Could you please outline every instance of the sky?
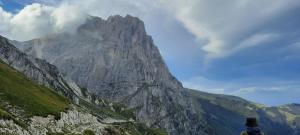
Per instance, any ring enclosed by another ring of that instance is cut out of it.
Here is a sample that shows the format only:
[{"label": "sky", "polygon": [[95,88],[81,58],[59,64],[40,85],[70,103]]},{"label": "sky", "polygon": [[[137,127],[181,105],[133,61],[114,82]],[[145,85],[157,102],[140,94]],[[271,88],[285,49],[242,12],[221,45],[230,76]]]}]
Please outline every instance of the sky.
[{"label": "sky", "polygon": [[0,34],[11,39],[23,41],[47,35],[53,33],[71,31],[78,26],[83,23],[88,15],[98,16],[104,18],[115,14],[124,15],[129,14],[138,17],[144,21],[148,34],[152,36],[172,74],[182,82],[185,87],[196,89],[213,93],[236,95],[252,101],[270,106],[292,103],[300,103],[300,5],[300,0],[192,0],[98,0],[4,0],[0,0]]}]

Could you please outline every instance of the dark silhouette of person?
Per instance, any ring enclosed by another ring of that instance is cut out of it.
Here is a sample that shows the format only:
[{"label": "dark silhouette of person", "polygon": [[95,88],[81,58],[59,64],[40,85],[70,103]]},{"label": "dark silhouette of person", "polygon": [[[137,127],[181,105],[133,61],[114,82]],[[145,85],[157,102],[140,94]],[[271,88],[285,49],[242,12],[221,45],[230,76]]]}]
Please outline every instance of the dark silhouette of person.
[{"label": "dark silhouette of person", "polygon": [[264,135],[261,131],[259,127],[258,128],[257,119],[254,117],[248,117],[246,120],[246,121],[245,125],[247,129],[240,134],[242,135]]}]

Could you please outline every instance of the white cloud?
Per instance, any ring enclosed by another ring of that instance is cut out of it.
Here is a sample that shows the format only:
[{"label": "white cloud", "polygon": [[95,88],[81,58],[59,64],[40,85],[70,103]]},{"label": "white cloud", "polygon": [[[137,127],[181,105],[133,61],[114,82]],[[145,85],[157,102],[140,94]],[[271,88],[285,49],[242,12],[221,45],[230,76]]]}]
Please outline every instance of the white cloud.
[{"label": "white cloud", "polygon": [[239,90],[232,92],[237,95],[246,94],[253,93],[258,91],[258,88],[256,87],[248,87],[244,88],[240,88]]},{"label": "white cloud", "polygon": [[256,86],[246,87],[242,87],[235,91],[231,92],[232,95],[243,96],[251,94],[259,94],[259,93],[263,94],[267,94],[282,93],[286,93],[290,92],[292,93],[296,91],[297,93],[299,85],[289,85],[279,86],[275,85],[273,86]]},{"label": "white cloud", "polygon": [[198,90],[205,91],[212,93],[221,94],[225,94],[226,91],[225,86],[226,85],[231,85],[228,83],[229,84],[224,84],[226,83],[220,81],[210,80],[206,78],[198,76],[199,77],[194,77],[187,80],[182,81],[183,86],[187,88]]},{"label": "white cloud", "polygon": [[291,46],[293,47],[297,47],[296,48],[300,49],[300,41],[295,43]]},{"label": "white cloud", "polygon": [[[157,2],[153,1],[140,1],[136,0],[132,1],[118,0],[98,0],[76,1],[68,0],[58,1],[52,0],[50,5],[46,5],[37,3],[27,5],[17,13],[13,14],[0,9],[0,14],[2,19],[0,20],[1,28],[0,34],[7,36],[12,39],[19,40],[28,40],[34,38],[41,37],[45,35],[50,34],[54,32],[60,32],[68,30],[74,30],[78,24],[82,24],[86,17],[89,15],[99,16],[105,18],[109,16],[118,14],[123,15],[130,14],[144,18],[152,14],[157,7]],[[32,2],[40,2],[48,4],[50,3],[39,0],[35,0]],[[24,2],[28,4],[28,1]]]},{"label": "white cloud", "polygon": [[223,55],[230,55],[230,53],[238,52],[238,51],[249,48],[254,47],[260,45],[266,45],[268,41],[269,42],[273,40],[277,38],[275,37],[279,37],[279,35],[274,33],[257,33],[259,34],[255,34],[242,41],[236,46],[232,47],[232,49],[228,52],[226,52],[228,53]]},{"label": "white cloud", "polygon": [[0,27],[0,32],[6,36],[12,39],[19,40],[28,40],[34,38],[41,37],[55,32],[70,31],[77,27],[77,25],[82,24],[85,19],[85,15],[81,12],[79,7],[75,5],[62,4],[57,7],[53,7],[35,3],[26,6],[16,14],[9,13],[1,9],[0,10],[0,18],[5,18],[0,21],[1,26]]},{"label": "white cloud", "polygon": [[267,33],[263,34],[259,33],[260,34],[255,34],[252,36],[251,36],[245,40],[240,43],[238,47],[240,49],[246,48],[258,45],[262,43],[264,43],[268,41],[272,40],[272,39],[277,37],[277,34],[271,33]]},{"label": "white cloud", "polygon": [[5,12],[0,6],[0,19],[1,17],[0,26],[0,32],[2,32],[7,31],[9,26],[10,20],[12,18],[12,14]]},{"label": "white cloud", "polygon": [[[243,45],[240,45],[234,42],[239,42],[239,37],[244,34],[254,30],[258,27],[265,24],[269,21],[286,12],[292,10],[300,5],[300,1],[290,0],[283,1],[279,0],[263,0],[258,2],[250,0],[240,0],[218,1],[192,0],[186,1],[175,0],[164,2],[165,7],[169,10],[170,14],[174,14],[179,21],[183,23],[185,27],[199,39],[202,40],[208,40],[208,43],[201,48],[207,52],[207,57],[209,58],[222,57],[233,53],[232,50],[236,51],[242,48]],[[235,49],[237,46],[239,49]]]},{"label": "white cloud", "polygon": [[25,7],[17,14],[12,17],[10,21],[9,33],[14,39],[18,39],[21,40],[35,37],[41,35],[43,35],[44,32],[48,33],[48,32],[52,31],[52,22],[50,19],[49,13],[53,10],[51,7],[44,6],[44,5],[37,4],[33,4]]},{"label": "white cloud", "polygon": [[112,15],[120,15],[124,16],[128,14],[129,14],[143,18],[155,12],[156,8],[158,8],[158,4],[157,0],[152,1],[144,0],[129,0],[131,1],[125,0],[91,0],[81,1],[65,0],[61,3],[67,3],[72,5],[76,5],[80,6],[80,9],[86,13],[90,15],[104,17],[102,18],[106,18]]},{"label": "white cloud", "polygon": [[[298,91],[299,86],[298,81],[289,81],[285,80],[279,81],[275,79],[261,78],[257,78],[256,80],[258,81],[254,81],[253,82],[254,78],[242,79],[239,81],[234,81],[232,82],[228,80],[224,81],[225,80],[213,80],[200,76],[196,76],[198,77],[193,77],[182,81],[182,83],[184,87],[193,89],[198,90],[205,91],[213,93],[224,94],[224,93],[232,95],[243,96],[248,94],[259,93],[270,93],[277,92],[277,93],[290,91]],[[266,82],[262,84],[260,82]],[[267,82],[265,81],[268,80]]]},{"label": "white cloud", "polygon": [[[49,5],[55,5],[59,4],[61,0],[33,0],[33,2],[37,3],[41,3]],[[30,1],[32,0],[28,0]],[[27,3],[28,3],[28,2],[27,1]]]},{"label": "white cloud", "polygon": [[84,12],[85,11],[82,11],[80,6],[78,5],[72,5],[65,3],[64,3],[59,6],[59,7],[52,11],[50,15],[53,19],[55,23],[54,22],[54,27],[58,29],[58,31],[73,30],[74,28],[75,27],[80,24],[83,23],[86,16]]}]

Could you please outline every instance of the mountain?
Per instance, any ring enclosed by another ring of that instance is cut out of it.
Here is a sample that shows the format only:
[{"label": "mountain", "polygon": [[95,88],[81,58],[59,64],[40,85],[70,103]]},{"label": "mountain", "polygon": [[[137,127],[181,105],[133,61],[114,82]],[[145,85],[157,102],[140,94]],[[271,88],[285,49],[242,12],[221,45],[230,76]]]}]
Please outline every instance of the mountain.
[{"label": "mountain", "polygon": [[105,20],[98,17],[90,17],[86,22],[78,28],[76,33],[65,33],[57,34],[21,43],[16,46],[31,56],[46,60],[58,67],[62,74],[70,78],[82,88],[89,90],[89,92],[94,93],[102,98],[115,102],[120,102],[125,103],[130,107],[135,109],[138,120],[151,127],[166,129],[170,134],[213,134],[213,130],[206,126],[205,122],[198,118],[189,101],[188,93],[183,88],[180,82],[171,75],[151,37],[147,35],[142,21],[135,17],[129,16],[124,17],[118,16],[113,16]]},{"label": "mountain", "polygon": [[101,134],[106,135],[123,134],[140,135],[144,134],[159,135],[165,134],[165,131],[158,129],[150,129],[143,124],[136,121],[133,112],[128,108],[120,104],[105,101],[96,96],[78,88],[75,84],[70,81],[66,81],[61,75],[56,67],[42,60],[28,56],[17,49],[5,38],[0,35],[0,122],[0,134],[9,135],[48,135],[67,134],[86,135]]},{"label": "mountain", "polygon": [[214,127],[214,129],[218,135],[230,135],[239,134],[244,128],[244,122],[246,117],[253,116],[257,117],[259,120],[259,125],[266,135],[280,135],[284,134],[295,135],[300,135],[300,111],[299,113],[300,105],[298,104],[293,104],[276,107],[267,107],[259,104],[253,103],[238,97],[218,94],[213,94],[202,92],[196,90],[186,89],[191,95],[194,108],[197,108],[197,113],[204,119],[206,119],[207,123],[212,127]]},{"label": "mountain", "polygon": [[247,116],[256,116],[260,119],[261,126],[266,133],[272,135],[286,134],[295,135],[299,134],[299,106],[294,104],[280,107],[267,107],[253,103],[237,97],[224,95],[216,95],[188,89],[182,87],[181,83],[174,77],[170,73],[151,37],[146,33],[143,22],[136,17],[128,16],[124,17],[118,16],[112,16],[105,20],[98,17],[89,17],[85,23],[78,27],[76,33],[63,33],[55,34],[24,42],[10,41],[16,46],[30,56],[45,60],[56,66],[65,78],[69,78],[73,81],[80,87],[81,93],[90,93],[91,97],[97,96],[110,102],[124,103],[132,109],[138,121],[145,123],[148,127],[166,129],[169,134],[174,135],[229,135],[238,134],[244,127],[244,121]]}]

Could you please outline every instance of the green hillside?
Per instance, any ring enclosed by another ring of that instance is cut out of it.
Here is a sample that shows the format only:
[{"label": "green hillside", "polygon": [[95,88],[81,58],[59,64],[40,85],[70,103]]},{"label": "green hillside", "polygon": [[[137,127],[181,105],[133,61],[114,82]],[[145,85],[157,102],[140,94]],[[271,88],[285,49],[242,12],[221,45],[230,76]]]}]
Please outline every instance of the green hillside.
[{"label": "green hillside", "polygon": [[6,117],[9,115],[4,111],[12,107],[19,108],[24,111],[25,111],[24,116],[29,117],[34,115],[41,116],[46,116],[50,114],[57,116],[59,116],[60,112],[66,110],[69,105],[69,101],[64,97],[57,94],[53,91],[43,86],[38,85],[25,77],[25,76],[2,62],[0,62],[0,98],[1,102],[0,107],[1,107],[0,112],[0,117]]}]

